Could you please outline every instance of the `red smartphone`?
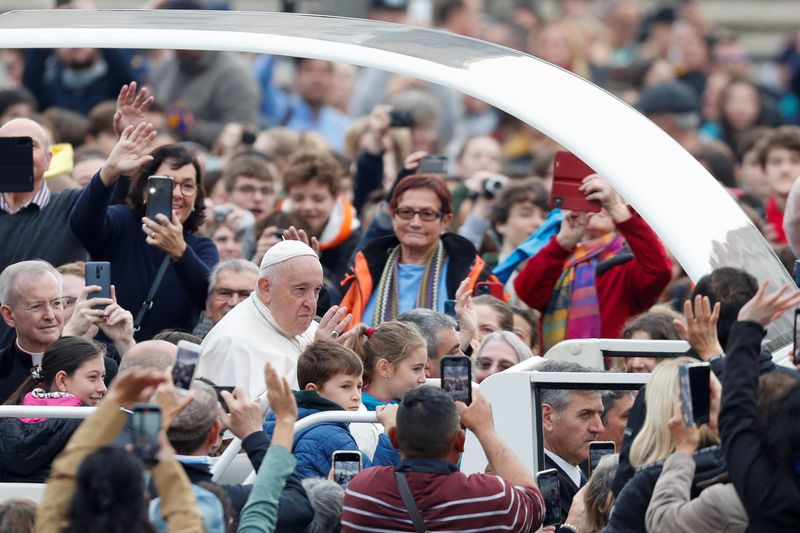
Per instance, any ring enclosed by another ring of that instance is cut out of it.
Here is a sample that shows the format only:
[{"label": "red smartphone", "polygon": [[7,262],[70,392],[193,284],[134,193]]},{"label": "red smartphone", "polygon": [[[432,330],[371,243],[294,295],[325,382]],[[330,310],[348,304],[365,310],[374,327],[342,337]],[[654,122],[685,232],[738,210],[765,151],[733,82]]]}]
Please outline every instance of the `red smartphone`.
[{"label": "red smartphone", "polygon": [[481,282],[476,285],[475,294],[478,295],[490,295],[495,297],[505,302],[504,287],[501,283],[495,282]]},{"label": "red smartphone", "polygon": [[572,153],[567,151],[558,151],[555,156],[552,188],[551,193],[551,207],[576,212],[598,212],[602,209],[597,201],[589,201],[579,189],[582,181],[585,177],[596,172]]}]

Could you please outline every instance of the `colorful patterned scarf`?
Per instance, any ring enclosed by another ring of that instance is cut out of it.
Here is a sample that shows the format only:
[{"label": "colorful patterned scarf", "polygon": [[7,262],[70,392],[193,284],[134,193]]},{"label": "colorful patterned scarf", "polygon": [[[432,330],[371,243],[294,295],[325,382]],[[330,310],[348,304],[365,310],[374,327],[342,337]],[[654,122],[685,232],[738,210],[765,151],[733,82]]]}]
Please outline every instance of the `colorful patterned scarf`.
[{"label": "colorful patterned scarf", "polygon": [[598,263],[614,257],[623,249],[624,241],[619,235],[613,233],[586,243],[580,243],[571,256],[567,259],[563,273],[554,287],[552,296],[543,317],[542,326],[545,351],[564,339],[600,337],[601,332],[601,323],[596,284],[596,267]]},{"label": "colorful patterned scarf", "polygon": [[[391,250],[376,290],[376,298],[373,319],[373,327],[377,327],[383,322],[395,320],[400,313],[399,308],[399,267],[401,246],[399,245]],[[445,255],[441,240],[439,240],[436,248],[427,260],[417,296],[416,307],[438,310],[439,299],[438,288]]]}]

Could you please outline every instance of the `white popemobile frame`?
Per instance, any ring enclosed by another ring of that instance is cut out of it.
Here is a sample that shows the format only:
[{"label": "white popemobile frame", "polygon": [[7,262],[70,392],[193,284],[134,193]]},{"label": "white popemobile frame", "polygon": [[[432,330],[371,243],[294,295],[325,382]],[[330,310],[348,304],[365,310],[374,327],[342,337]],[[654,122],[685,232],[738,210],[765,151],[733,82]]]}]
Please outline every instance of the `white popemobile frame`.
[{"label": "white popemobile frame", "polygon": [[[574,152],[607,179],[647,221],[694,281],[717,266],[734,266],[746,269],[760,280],[770,280],[773,284],[794,283],[761,235],[725,191],[695,159],[649,120],[610,94],[575,75],[529,55],[492,44],[434,30],[371,21],[322,16],[252,12],[113,10],[53,10],[11,12],[0,15],[0,48],[82,47],[228,50],[325,59],[390,71],[441,84],[478,98],[521,119]],[[635,388],[647,381],[648,375],[593,374],[546,374],[513,370],[491,376],[480,387],[493,404],[495,423],[502,436],[534,473],[540,441],[534,423],[537,392],[540,386],[605,386],[611,388]],[[787,313],[768,330],[769,347],[784,347],[791,342],[792,319]],[[467,473],[484,470],[486,463],[472,437],[462,465]],[[16,484],[0,485],[0,497],[19,493]],[[0,407],[0,416],[19,416],[13,407]],[[228,468],[227,456],[215,470],[216,479]],[[608,342],[591,340],[580,343],[582,354],[592,344]],[[53,416],[67,414],[60,408]],[[355,414],[345,413],[343,421]]]}]

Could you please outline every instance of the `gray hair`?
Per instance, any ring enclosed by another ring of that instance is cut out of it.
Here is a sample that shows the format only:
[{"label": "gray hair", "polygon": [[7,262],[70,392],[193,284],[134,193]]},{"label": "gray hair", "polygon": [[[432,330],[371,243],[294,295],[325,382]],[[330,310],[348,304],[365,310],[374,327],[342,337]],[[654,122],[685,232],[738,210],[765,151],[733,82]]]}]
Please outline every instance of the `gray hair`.
[{"label": "gray hair", "polygon": [[59,286],[59,296],[63,287],[63,276],[50,264],[42,260],[29,260],[12,264],[5,268],[0,275],[0,304],[9,305],[12,300],[18,295],[15,292],[20,279],[41,276],[48,273],[54,276]]},{"label": "gray hair", "polygon": [[264,267],[259,269],[259,277],[267,279],[274,283],[275,283],[282,273],[286,261],[278,263]]},{"label": "gray hair", "polygon": [[221,272],[228,271],[236,273],[246,272],[259,273],[258,267],[253,263],[244,259],[230,259],[216,264],[209,275],[209,280],[208,295],[211,295],[215,289],[217,284],[218,278]]},{"label": "gray hair", "polygon": [[533,356],[531,349],[514,333],[509,331],[495,331],[484,337],[475,355],[476,360],[479,358],[486,345],[491,342],[498,341],[503,342],[510,346],[516,354],[518,363]]},{"label": "gray hair", "polygon": [[436,359],[438,354],[439,334],[442,329],[451,328],[456,329],[458,325],[456,321],[451,317],[445,314],[426,308],[417,308],[399,315],[397,319],[398,321],[412,324],[416,326],[420,333],[425,338],[427,345],[427,355],[429,359]]},{"label": "gray hair", "polygon": [[302,480],[302,484],[307,494],[310,503],[314,511],[314,518],[305,529],[303,533],[325,533],[339,530],[341,526],[341,517],[343,508],[344,490],[336,482],[320,478],[307,478]]},{"label": "gray hair", "polygon": [[[600,391],[588,390],[575,391],[568,389],[553,389],[545,388],[540,391],[541,404],[548,404],[560,417],[571,403],[573,391],[585,394],[600,394]],[[575,372],[579,373],[595,371],[577,363],[571,362],[551,360],[547,360],[540,365],[538,369],[541,372]]]},{"label": "gray hair", "polygon": [[606,425],[608,413],[616,404],[616,403],[627,395],[633,395],[637,391],[627,390],[610,390],[602,392],[601,397],[604,410],[601,416],[601,420],[604,426]]}]

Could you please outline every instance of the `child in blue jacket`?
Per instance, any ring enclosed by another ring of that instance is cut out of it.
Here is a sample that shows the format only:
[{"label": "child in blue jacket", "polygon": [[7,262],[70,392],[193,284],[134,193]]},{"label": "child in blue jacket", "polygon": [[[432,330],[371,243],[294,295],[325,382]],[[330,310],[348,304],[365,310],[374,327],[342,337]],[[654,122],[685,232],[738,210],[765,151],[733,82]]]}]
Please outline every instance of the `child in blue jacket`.
[{"label": "child in blue jacket", "polygon": [[[298,419],[323,411],[358,411],[361,401],[363,365],[358,355],[350,349],[330,341],[318,341],[307,348],[298,359],[297,377],[301,390],[295,393],[298,409]],[[358,447],[346,423],[327,422],[312,426],[295,434],[293,450],[297,462],[296,475],[301,479],[309,477],[326,477],[330,474],[333,452],[339,450],[358,451]],[[380,406],[376,411],[379,420],[385,429],[385,433],[380,435],[377,447],[372,461],[362,454],[364,468],[375,465],[387,466],[399,465],[400,460],[399,453],[391,444],[386,434],[389,428],[395,426],[397,405]],[[276,421],[271,412],[264,424],[265,431],[271,436]]]}]

